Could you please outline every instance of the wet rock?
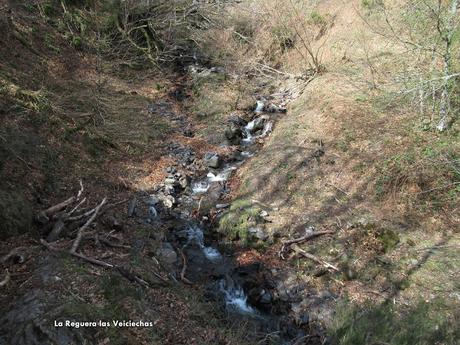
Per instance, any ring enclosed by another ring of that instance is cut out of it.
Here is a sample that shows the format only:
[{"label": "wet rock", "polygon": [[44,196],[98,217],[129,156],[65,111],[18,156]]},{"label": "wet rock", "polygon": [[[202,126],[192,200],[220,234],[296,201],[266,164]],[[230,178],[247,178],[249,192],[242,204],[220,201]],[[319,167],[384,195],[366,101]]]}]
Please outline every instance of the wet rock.
[{"label": "wet rock", "polygon": [[235,151],[230,154],[229,159],[230,161],[234,161],[239,162],[244,160],[245,158],[240,151]]},{"label": "wet rock", "polygon": [[164,184],[167,185],[175,187],[179,185],[179,183],[175,178],[169,177],[164,180]]},{"label": "wet rock", "polygon": [[176,143],[172,143],[168,145],[168,148],[170,152],[170,156],[174,158],[183,166],[187,166],[193,163],[195,159],[195,153],[190,147],[186,146],[182,146],[181,144]]},{"label": "wet rock", "polygon": [[171,166],[170,166],[166,168],[166,172],[169,174],[175,174],[177,172],[176,168],[175,168]]},{"label": "wet rock", "polygon": [[178,182],[181,188],[185,189],[186,188],[190,185],[191,180],[190,177],[185,175],[185,176],[180,177],[180,178]]},{"label": "wet rock", "polygon": [[246,126],[248,122],[246,120],[239,116],[235,114],[233,114],[229,117],[228,122],[229,122],[237,126],[242,127]]},{"label": "wet rock", "polygon": [[160,203],[160,199],[155,195],[150,195],[148,201],[147,199],[147,204],[150,206],[155,206]]},{"label": "wet rock", "polygon": [[238,145],[243,137],[243,132],[240,126],[237,125],[233,123],[230,123],[227,127],[225,131],[225,136],[229,142],[233,145]]},{"label": "wet rock", "polygon": [[173,247],[169,242],[162,243],[162,244],[158,254],[159,255],[161,260],[166,263],[170,265],[176,264],[177,260],[177,254],[175,251]]},{"label": "wet rock", "polygon": [[253,120],[253,124],[252,124],[251,128],[248,128],[251,133],[256,133],[260,131],[259,135],[260,134],[262,134],[263,129],[264,131],[265,124],[269,119],[270,118],[266,115],[261,115]]},{"label": "wet rock", "polygon": [[220,167],[221,163],[221,159],[219,155],[215,153],[211,152],[207,152],[204,157],[204,163],[210,168],[214,168],[216,169]]},{"label": "wet rock", "polygon": [[170,185],[164,185],[163,188],[163,192],[165,195],[169,195],[174,196],[176,193],[176,188],[174,186]]},{"label": "wet rock", "polygon": [[259,303],[264,304],[268,304],[272,303],[273,298],[272,297],[271,293],[267,291],[263,290],[262,290],[259,301]]},{"label": "wet rock", "polygon": [[176,203],[176,199],[171,195],[159,195],[159,197],[161,201],[166,208],[173,208],[173,207]]},{"label": "wet rock", "polygon": [[261,137],[265,137],[271,134],[273,129],[273,121],[269,121],[265,123],[264,128],[261,134]]}]

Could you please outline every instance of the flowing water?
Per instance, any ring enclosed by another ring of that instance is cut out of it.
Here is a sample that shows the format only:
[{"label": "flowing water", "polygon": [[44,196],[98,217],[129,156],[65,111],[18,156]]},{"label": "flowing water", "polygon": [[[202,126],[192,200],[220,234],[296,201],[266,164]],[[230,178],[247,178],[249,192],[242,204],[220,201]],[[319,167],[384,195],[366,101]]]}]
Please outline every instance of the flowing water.
[{"label": "flowing water", "polygon": [[[228,312],[249,316],[254,319],[266,320],[262,313],[253,305],[249,302],[249,298],[242,285],[245,281],[236,276],[231,278],[236,267],[234,263],[223,255],[213,246],[206,245],[203,227],[190,218],[187,222],[185,229],[181,231],[183,238],[187,238],[183,247],[189,258],[189,271],[190,277],[198,275],[206,280],[206,272],[210,272],[208,277],[226,277],[216,282],[213,289],[223,299],[225,307]],[[192,182],[190,200],[192,200],[192,208],[199,208],[202,199],[206,197],[212,187],[223,188],[223,183],[229,179],[234,171],[248,159],[253,156],[256,148],[253,144],[256,138],[262,138],[268,136],[272,132],[273,123],[267,115],[261,115],[265,108],[265,102],[259,99],[255,111],[255,118],[242,128],[244,136],[239,147],[244,149],[240,154],[242,161],[225,165],[219,169],[213,169],[204,176]],[[263,129],[256,136],[254,132],[256,121],[260,121],[260,116],[266,116]],[[196,253],[200,253],[208,263],[196,258]],[[220,213],[224,209],[219,207],[217,199],[215,207]]]},{"label": "flowing water", "polygon": [[216,249],[212,247],[205,246],[204,241],[204,234],[202,229],[198,226],[193,224],[188,226],[186,230],[187,238],[187,242],[184,247],[188,246],[190,244],[194,243],[200,247],[203,253],[208,260],[213,261],[219,261],[222,257],[221,253]]}]

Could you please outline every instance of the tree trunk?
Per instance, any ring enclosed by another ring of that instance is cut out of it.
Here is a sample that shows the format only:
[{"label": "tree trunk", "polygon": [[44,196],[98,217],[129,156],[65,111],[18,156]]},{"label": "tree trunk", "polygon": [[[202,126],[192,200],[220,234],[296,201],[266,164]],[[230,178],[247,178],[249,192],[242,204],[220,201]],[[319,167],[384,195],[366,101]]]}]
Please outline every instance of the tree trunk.
[{"label": "tree trunk", "polygon": [[441,96],[440,105],[440,119],[436,127],[438,131],[443,131],[447,129],[449,124],[450,100],[449,92],[450,86],[449,77],[451,74],[452,63],[451,61],[452,47],[452,43],[453,35],[455,31],[455,26],[454,22],[457,14],[458,0],[452,0],[448,18],[447,20],[446,33],[444,39],[445,43],[444,64],[444,73],[443,88]]}]

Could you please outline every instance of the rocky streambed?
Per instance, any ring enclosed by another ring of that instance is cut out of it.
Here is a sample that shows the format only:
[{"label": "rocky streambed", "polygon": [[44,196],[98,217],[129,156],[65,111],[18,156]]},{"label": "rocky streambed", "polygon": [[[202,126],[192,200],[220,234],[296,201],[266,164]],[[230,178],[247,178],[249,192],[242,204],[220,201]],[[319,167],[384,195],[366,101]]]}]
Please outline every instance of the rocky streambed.
[{"label": "rocky streambed", "polygon": [[[179,272],[181,267],[180,279],[189,284],[198,284],[206,290],[206,296],[220,305],[225,312],[242,318],[252,325],[257,333],[271,334],[274,342],[286,344],[313,344],[324,343],[320,323],[315,322],[328,317],[331,309],[326,306],[335,297],[328,293],[316,293],[311,291],[306,283],[293,271],[268,267],[260,262],[242,265],[235,261],[232,250],[224,245],[230,241],[225,234],[218,234],[215,228],[220,219],[228,213],[230,205],[222,199],[230,192],[227,183],[237,169],[258,152],[265,139],[270,135],[277,118],[285,113],[287,102],[291,99],[289,90],[275,95],[259,99],[253,111],[244,118],[236,115],[230,117],[225,134],[229,146],[233,148],[233,153],[225,157],[214,152],[208,152],[200,159],[190,150],[179,145],[170,146],[172,156],[177,160],[178,164],[167,169],[168,175],[164,181],[148,199],[150,214],[149,222],[168,223],[171,230],[168,235],[168,241],[163,244],[158,254]],[[262,227],[250,227],[247,233],[258,241],[269,240],[269,236]],[[261,219],[268,216],[267,211],[261,210],[257,217]],[[197,161],[201,161],[201,166],[197,166]]]}]

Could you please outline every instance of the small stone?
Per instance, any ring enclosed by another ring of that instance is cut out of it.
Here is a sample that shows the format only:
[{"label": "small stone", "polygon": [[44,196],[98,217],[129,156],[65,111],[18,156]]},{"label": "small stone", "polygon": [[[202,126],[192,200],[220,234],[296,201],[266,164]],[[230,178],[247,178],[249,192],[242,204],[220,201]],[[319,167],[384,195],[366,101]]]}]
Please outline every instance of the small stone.
[{"label": "small stone", "polygon": [[269,236],[265,231],[259,228],[253,228],[253,227],[248,229],[248,232],[254,236],[256,238],[263,241],[267,240]]},{"label": "small stone", "polygon": [[157,196],[153,195],[150,195],[149,199],[147,200],[147,204],[150,206],[154,206],[158,204],[160,201],[160,200]]},{"label": "small stone", "polygon": [[178,185],[178,181],[176,179],[172,178],[166,178],[164,182],[167,185],[174,186]]},{"label": "small stone", "polygon": [[209,152],[205,154],[204,158],[204,162],[208,167],[213,168],[219,168],[221,164],[221,159],[219,155],[215,153]]},{"label": "small stone", "polygon": [[177,254],[171,244],[167,242],[163,243],[159,251],[159,255],[162,261],[163,261],[168,264],[172,265],[176,263],[177,261]]},{"label": "small stone", "polygon": [[179,184],[183,189],[187,188],[190,184],[190,177],[188,176],[182,176],[179,180]]},{"label": "small stone", "polygon": [[166,208],[172,208],[176,202],[176,200],[173,196],[169,195],[165,195],[165,196],[161,198],[161,200],[163,204]]},{"label": "small stone", "polygon": [[241,128],[236,124],[234,123],[230,123],[226,129],[225,132],[225,136],[229,142],[233,145],[238,145],[243,137],[243,133]]},{"label": "small stone", "polygon": [[334,298],[334,297],[331,292],[330,292],[326,290],[325,290],[321,292],[320,292],[318,296],[319,298],[324,299],[330,299]]}]

